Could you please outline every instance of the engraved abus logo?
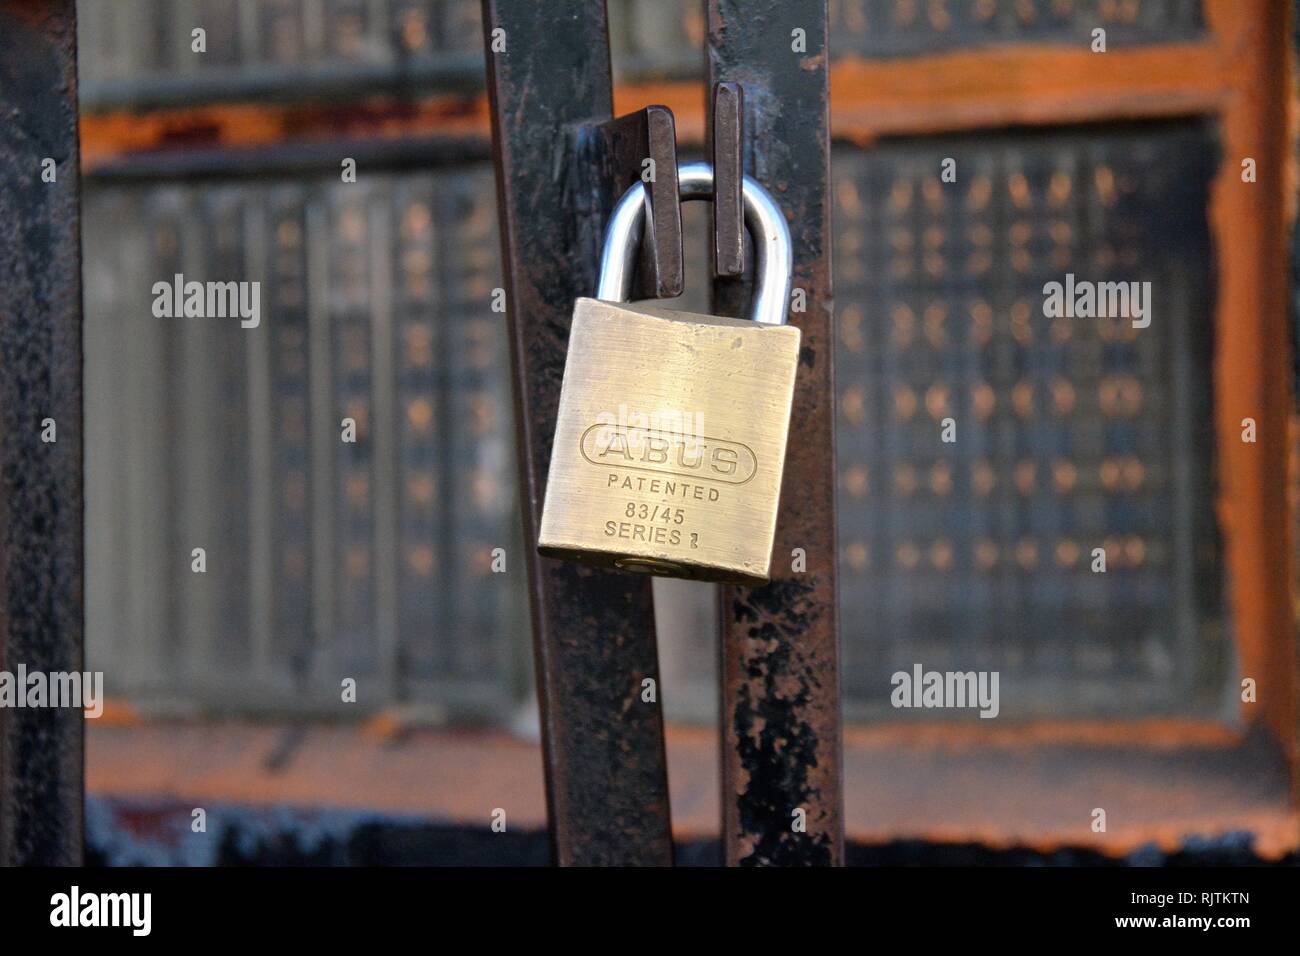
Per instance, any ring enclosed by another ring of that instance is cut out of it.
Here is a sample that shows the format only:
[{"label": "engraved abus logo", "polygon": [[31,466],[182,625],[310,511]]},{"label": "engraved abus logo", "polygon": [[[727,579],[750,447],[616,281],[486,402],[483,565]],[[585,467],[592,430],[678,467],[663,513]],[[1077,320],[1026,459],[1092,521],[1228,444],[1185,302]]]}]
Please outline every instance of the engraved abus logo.
[{"label": "engraved abus logo", "polygon": [[619,467],[738,484],[742,484],[752,479],[757,470],[756,454],[745,444],[705,436],[691,435],[626,425],[596,424],[585,430],[580,441],[582,456],[593,464],[605,467]]}]

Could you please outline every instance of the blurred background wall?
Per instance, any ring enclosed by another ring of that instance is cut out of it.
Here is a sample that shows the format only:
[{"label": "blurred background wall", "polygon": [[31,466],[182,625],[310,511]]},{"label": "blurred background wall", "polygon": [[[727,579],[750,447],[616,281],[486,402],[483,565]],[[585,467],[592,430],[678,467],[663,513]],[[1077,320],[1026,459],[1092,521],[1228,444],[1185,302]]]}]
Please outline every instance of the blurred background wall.
[{"label": "blurred background wall", "polygon": [[[359,680],[361,711],[400,706],[439,720],[508,723],[527,713],[531,665],[504,316],[491,310],[492,289],[501,286],[495,191],[484,126],[472,107],[484,75],[478,0],[84,0],[80,5],[82,107],[100,131],[88,141],[85,193],[88,658],[116,695],[149,712],[326,713],[344,676]],[[891,673],[924,667],[1001,671],[1004,716],[1232,716],[1234,652],[1214,505],[1216,461],[1211,409],[1215,262],[1206,212],[1220,148],[1214,123],[1198,117],[1116,118],[1077,125],[961,124],[962,132],[836,138],[834,153],[841,604],[845,705],[851,720],[887,715]],[[844,0],[832,3],[832,57],[854,63],[1024,45],[1084,48],[1099,23],[1115,50],[1205,38],[1202,4],[1185,0]],[[651,97],[660,84],[702,77],[701,6],[693,0],[610,0],[616,74]],[[705,722],[715,714],[713,592],[700,585],[657,582],[667,716]],[[1042,286],[1071,272],[1096,280],[1151,281],[1156,290],[1153,324],[1044,317]],[[153,317],[151,286],[179,272],[188,279],[261,281],[262,323]],[[706,311],[706,212],[687,211],[688,293],[681,308]],[[938,446],[933,438],[946,417],[959,422],[960,440]],[[358,182],[341,182],[340,161],[358,157]],[[939,181],[944,158],[961,170],[955,187]],[[206,28],[206,54],[191,52],[193,25]],[[340,442],[342,418],[357,421],[357,443]],[[206,549],[207,573],[191,572],[193,548]],[[1107,573],[1092,573],[1093,548],[1105,549]],[[148,150],[130,152],[156,113]],[[505,549],[505,573],[493,573],[493,549]],[[687,155],[697,132],[679,118]]]}]

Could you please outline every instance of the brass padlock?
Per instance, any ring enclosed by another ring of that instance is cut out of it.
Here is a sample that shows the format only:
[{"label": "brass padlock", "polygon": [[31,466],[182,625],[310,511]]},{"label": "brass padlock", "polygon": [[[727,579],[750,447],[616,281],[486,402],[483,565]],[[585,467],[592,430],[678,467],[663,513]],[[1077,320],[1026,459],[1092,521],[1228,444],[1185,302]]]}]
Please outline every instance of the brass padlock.
[{"label": "brass padlock", "polygon": [[[800,343],[800,330],[785,324],[791,283],[792,255],[788,225],[769,193],[747,176],[743,182],[745,221],[754,246],[757,283],[750,319],[723,318],[625,303],[645,217],[645,189],[638,182],[621,198],[606,229],[597,298],[579,298],[575,305],[538,541],[539,553],[606,567],[726,583],[759,584],[768,581]],[[712,197],[714,172],[708,163],[691,163],[678,170],[682,200]]]}]

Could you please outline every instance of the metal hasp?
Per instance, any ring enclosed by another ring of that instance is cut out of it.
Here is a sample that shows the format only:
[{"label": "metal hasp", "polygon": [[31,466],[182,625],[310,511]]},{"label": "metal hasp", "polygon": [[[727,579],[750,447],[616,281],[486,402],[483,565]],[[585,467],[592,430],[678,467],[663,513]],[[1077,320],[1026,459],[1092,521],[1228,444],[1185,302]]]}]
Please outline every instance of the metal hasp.
[{"label": "metal hasp", "polygon": [[710,148],[716,180],[712,212],[713,230],[713,265],[715,277],[735,277],[743,274],[745,262],[742,199],[743,155],[743,89],[738,83],[720,82],[714,84],[712,98],[712,122],[709,130]]},{"label": "metal hasp", "polygon": [[[564,367],[569,325],[575,300],[594,291],[605,209],[595,209],[590,194],[574,194],[573,145],[579,125],[608,122],[612,111],[611,74],[604,0],[483,0],[484,30],[505,271],[515,399],[519,429],[525,541],[536,542]],[[672,848],[662,717],[659,704],[642,702],[643,679],[659,679],[650,578],[538,557],[529,545],[527,555],[549,821],[555,860],[562,865],[670,865]]]},{"label": "metal hasp", "polygon": [[[793,286],[806,297],[805,311],[792,310],[789,321],[803,333],[770,584],[759,588],[725,587],[722,594],[722,717],[723,843],[728,865],[835,865],[843,862],[842,734],[839,698],[834,476],[827,23],[826,0],[706,0],[709,84],[735,82],[744,86],[744,159],[750,175],[770,189],[789,220],[793,242]],[[714,312],[740,315],[753,273],[744,281],[718,279],[714,286]]]},{"label": "metal hasp", "polygon": [[[81,672],[83,655],[82,329],[75,17],[75,0],[0,0],[0,611],[0,671]],[[83,713],[79,707],[0,707],[0,865],[80,865],[83,857]],[[53,160],[53,181],[49,181],[47,158]]]},{"label": "metal hasp", "polygon": [[570,191],[574,194],[589,192],[593,202],[578,204],[577,208],[588,215],[603,215],[632,185],[646,185],[645,201],[647,214],[641,221],[640,255],[631,289],[633,299],[677,297],[682,294],[684,279],[682,223],[679,194],[675,123],[672,111],[662,106],[651,106],[605,122],[580,124],[572,131],[575,139]]}]

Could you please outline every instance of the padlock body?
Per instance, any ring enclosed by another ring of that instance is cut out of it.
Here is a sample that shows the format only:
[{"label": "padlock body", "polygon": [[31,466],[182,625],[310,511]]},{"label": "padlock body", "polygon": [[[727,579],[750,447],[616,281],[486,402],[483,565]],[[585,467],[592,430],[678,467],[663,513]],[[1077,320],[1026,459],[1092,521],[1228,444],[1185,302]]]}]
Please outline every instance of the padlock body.
[{"label": "padlock body", "polygon": [[798,328],[580,298],[575,305],[538,542],[541,554],[627,570],[726,583],[760,584],[768,581],[801,335]]}]

